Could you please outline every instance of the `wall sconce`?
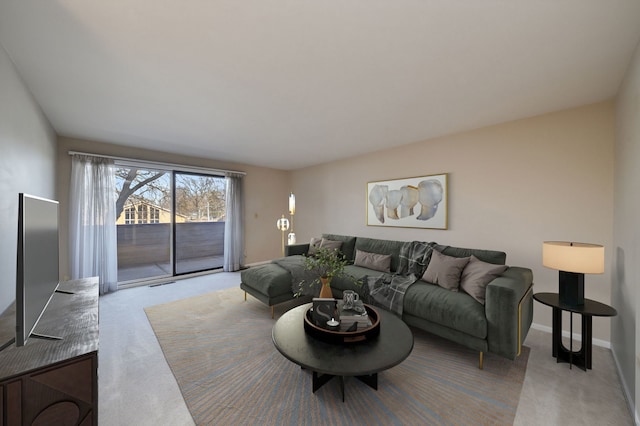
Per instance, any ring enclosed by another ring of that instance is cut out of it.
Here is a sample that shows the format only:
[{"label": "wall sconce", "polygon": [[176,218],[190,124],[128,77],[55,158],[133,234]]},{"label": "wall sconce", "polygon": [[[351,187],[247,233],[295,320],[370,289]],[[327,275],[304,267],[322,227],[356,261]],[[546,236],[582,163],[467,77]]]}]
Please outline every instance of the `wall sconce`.
[{"label": "wall sconce", "polygon": [[568,305],[576,307],[584,304],[584,274],[600,274],[604,272],[604,247],[600,245],[583,243],[552,241],[543,242],[543,265],[549,268],[559,270],[559,301]]}]

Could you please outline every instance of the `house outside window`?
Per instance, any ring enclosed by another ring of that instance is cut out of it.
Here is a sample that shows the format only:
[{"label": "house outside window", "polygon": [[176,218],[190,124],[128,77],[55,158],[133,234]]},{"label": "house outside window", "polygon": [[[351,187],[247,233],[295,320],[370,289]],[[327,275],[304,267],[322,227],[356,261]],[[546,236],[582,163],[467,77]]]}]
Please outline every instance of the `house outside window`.
[{"label": "house outside window", "polygon": [[137,223],[140,224],[148,223],[148,217],[147,212],[148,214],[147,206],[143,204],[139,204],[137,207]]},{"label": "house outside window", "polygon": [[160,210],[159,208],[151,207],[150,208],[150,223],[160,223]]},{"label": "house outside window", "polygon": [[125,209],[125,224],[134,224],[135,222],[135,208],[133,207],[129,207]]}]

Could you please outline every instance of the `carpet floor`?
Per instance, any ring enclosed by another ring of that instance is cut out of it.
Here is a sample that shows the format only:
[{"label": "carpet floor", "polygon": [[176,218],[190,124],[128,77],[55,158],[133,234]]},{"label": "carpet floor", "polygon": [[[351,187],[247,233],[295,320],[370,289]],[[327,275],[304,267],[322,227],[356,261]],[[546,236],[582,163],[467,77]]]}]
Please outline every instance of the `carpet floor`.
[{"label": "carpet floor", "polygon": [[275,348],[270,337],[274,322],[267,307],[249,296],[245,303],[241,289],[232,288],[144,309],[195,422],[199,425],[299,425],[312,424],[335,425],[343,424],[394,425],[440,424],[445,425],[508,425],[513,423],[525,375],[529,349],[524,346],[522,354],[515,362],[485,353],[484,370],[477,369],[478,353],[414,328],[414,351],[403,363],[379,374],[377,392],[356,379],[349,379],[345,384],[346,402],[342,402],[338,380],[333,380],[313,394],[311,390],[311,373],[285,359]]}]

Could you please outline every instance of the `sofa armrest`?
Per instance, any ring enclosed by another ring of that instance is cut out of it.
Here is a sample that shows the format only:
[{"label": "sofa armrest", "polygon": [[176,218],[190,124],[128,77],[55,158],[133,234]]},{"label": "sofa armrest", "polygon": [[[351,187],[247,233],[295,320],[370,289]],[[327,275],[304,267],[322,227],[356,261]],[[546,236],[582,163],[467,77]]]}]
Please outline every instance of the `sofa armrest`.
[{"label": "sofa armrest", "polygon": [[297,244],[289,245],[285,246],[285,256],[300,255],[306,255],[308,252],[310,243],[305,243],[307,244]]},{"label": "sofa armrest", "polygon": [[533,313],[533,300],[532,296],[533,276],[531,269],[518,267],[510,267],[501,275],[489,283],[486,290],[485,309],[488,327],[488,342],[489,352],[496,353],[514,360],[520,353],[521,345],[526,336],[532,321]]}]

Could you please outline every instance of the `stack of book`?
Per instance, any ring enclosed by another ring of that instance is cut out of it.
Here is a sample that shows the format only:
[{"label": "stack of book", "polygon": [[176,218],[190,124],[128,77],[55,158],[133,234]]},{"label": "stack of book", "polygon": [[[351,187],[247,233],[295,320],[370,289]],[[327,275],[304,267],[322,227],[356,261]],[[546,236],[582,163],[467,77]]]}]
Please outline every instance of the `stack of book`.
[{"label": "stack of book", "polygon": [[372,325],[362,301],[358,300],[354,303],[353,309],[345,309],[343,300],[338,300],[338,309],[340,324],[340,331],[355,331],[369,327]]}]

